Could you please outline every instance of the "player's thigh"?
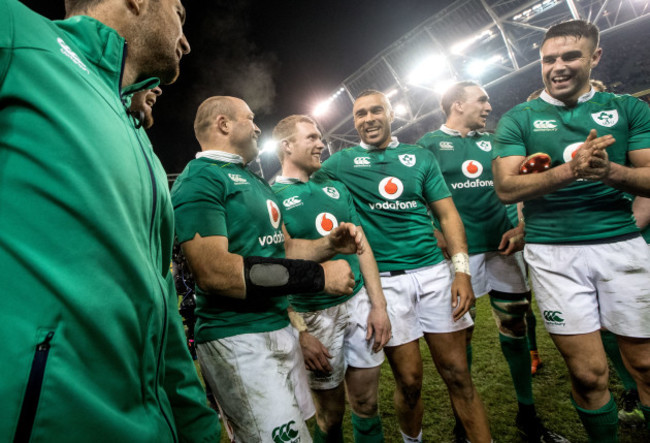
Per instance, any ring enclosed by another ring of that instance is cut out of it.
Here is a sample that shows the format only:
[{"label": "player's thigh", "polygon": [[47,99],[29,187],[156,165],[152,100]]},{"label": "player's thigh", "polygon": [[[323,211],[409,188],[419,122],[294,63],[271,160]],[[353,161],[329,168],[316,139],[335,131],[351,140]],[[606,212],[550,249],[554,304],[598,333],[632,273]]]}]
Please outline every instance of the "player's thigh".
[{"label": "player's thigh", "polygon": [[345,410],[345,392],[344,385],[342,383],[333,389],[319,390],[312,390],[312,394],[317,411],[317,415],[320,421],[322,421],[328,426],[335,426],[341,423]]},{"label": "player's thigh", "polygon": [[550,334],[565,335],[584,334],[599,330],[601,326],[597,294],[588,257],[583,246],[575,245],[526,244],[524,257],[528,264],[532,285],[545,326]]},{"label": "player's thigh", "polygon": [[385,353],[391,367],[395,379],[398,386],[408,386],[417,388],[421,388],[423,373],[423,365],[419,345],[419,340],[392,347],[385,347]]},{"label": "player's thigh", "polygon": [[364,286],[356,295],[346,302],[346,307],[349,314],[349,318],[345,333],[343,348],[345,356],[346,366],[358,368],[372,368],[380,366],[384,360],[384,351],[375,352],[371,349],[374,343],[373,339],[366,340],[367,332],[367,321],[371,306],[367,292]]},{"label": "player's thigh", "polygon": [[644,338],[637,338],[618,336],[618,342],[621,355],[627,366],[637,380],[643,380],[646,385],[650,387],[650,339]]},{"label": "player's thigh", "polygon": [[417,290],[412,274],[405,274],[393,276],[380,276],[383,291],[387,305],[387,310],[391,324],[392,336],[386,346],[394,347],[409,343],[422,337],[423,333],[418,319],[417,304]]},{"label": "player's thigh", "polygon": [[554,343],[564,359],[574,382],[574,386],[589,389],[606,389],[608,373],[608,369],[606,357],[599,330],[585,334],[569,335],[563,335],[551,334]]},{"label": "player's thigh", "polygon": [[433,360],[441,376],[448,382],[451,377],[458,377],[469,376],[466,348],[466,330],[461,330],[448,333],[426,333],[424,336],[430,351]]},{"label": "player's thigh", "polygon": [[523,253],[520,251],[510,255],[502,255],[497,252],[492,252],[486,253],[486,263],[489,285],[492,290],[508,293],[527,293],[530,289],[527,280],[523,257]]},{"label": "player's thigh", "polygon": [[346,372],[346,376],[345,383],[351,408],[357,415],[370,416],[374,415],[377,409],[378,393],[381,366],[369,368],[358,368],[349,366]]},{"label": "player's thigh", "polygon": [[[277,435],[299,436],[306,441],[311,441],[303,413],[309,416],[309,407],[313,415],[313,404],[300,404],[296,392],[308,392],[301,352],[290,326],[273,332],[238,335],[197,345],[197,352],[204,377],[210,385],[228,424],[232,429],[237,440],[258,442],[273,441]],[[295,373],[302,370],[302,375]]]},{"label": "player's thigh", "polygon": [[603,326],[617,335],[640,338],[650,338],[650,250],[641,236],[636,238],[606,244],[594,245],[590,248],[591,255],[590,262],[594,269],[596,284],[599,296],[600,315]]},{"label": "player's thigh", "polygon": [[419,321],[425,333],[447,333],[466,329],[472,326],[473,322],[468,312],[460,319],[454,322],[451,291],[452,275],[447,264],[443,262],[412,274],[409,274],[415,278],[417,283],[418,309]]},{"label": "player's thigh", "polygon": [[328,373],[323,373],[315,371],[308,371],[309,385],[311,389],[325,390],[333,389],[342,384],[344,379],[346,366],[344,345],[346,328],[349,322],[349,314],[345,303],[318,311],[299,313],[305,321],[308,332],[317,338],[328,350],[332,357],[329,360],[332,371]]}]

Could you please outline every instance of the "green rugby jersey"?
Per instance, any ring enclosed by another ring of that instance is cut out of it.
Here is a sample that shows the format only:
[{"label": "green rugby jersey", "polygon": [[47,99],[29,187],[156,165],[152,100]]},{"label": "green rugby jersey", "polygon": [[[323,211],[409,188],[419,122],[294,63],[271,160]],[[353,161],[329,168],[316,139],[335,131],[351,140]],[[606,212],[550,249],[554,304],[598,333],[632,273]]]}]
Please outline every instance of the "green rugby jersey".
[{"label": "green rugby jersey", "polygon": [[[622,165],[628,165],[627,151],[650,148],[650,110],[647,104],[631,96],[592,91],[581,98],[575,107],[568,108],[545,93],[538,99],[518,105],[506,113],[499,122],[495,139],[493,157],[526,156],[538,152],[544,152],[551,156],[553,167],[571,160],[573,154],[585,140],[591,129],[596,129],[599,136],[610,134],[616,139],[616,143],[607,148],[609,160]],[[582,241],[597,241],[638,231],[631,210],[631,204],[623,192],[599,182],[579,180],[562,189],[525,202],[524,211],[526,222],[526,241],[534,243],[564,243]]]},{"label": "green rugby jersey", "polygon": [[400,144],[395,140],[386,149],[358,146],[345,149],[334,154],[325,162],[317,175],[323,174],[346,185],[353,197],[362,225],[375,256],[380,272],[411,269],[432,265],[442,261],[443,257],[433,234],[432,219],[427,211],[430,203],[450,196],[434,155],[419,146]]},{"label": "green rugby jersey", "polygon": [[[171,189],[176,221],[176,233],[180,243],[190,240],[198,233],[203,237],[216,235],[228,237],[229,242],[229,252],[243,256],[284,257],[284,239],[281,212],[270,186],[263,180],[243,166],[240,157],[218,151],[207,151],[207,155],[190,161]],[[273,331],[288,325],[287,296],[265,297],[243,300],[222,296],[207,294],[197,286],[197,309],[196,341],[200,343],[240,334]]]},{"label": "green rugby jersey", "polygon": [[[327,235],[342,222],[349,222],[357,225],[361,225],[350,194],[342,183],[334,181],[316,178],[305,183],[293,178],[278,177],[272,188],[280,204],[285,227],[292,238],[311,239],[318,239]],[[344,259],[349,263],[355,276],[355,287],[353,293],[346,297],[333,295],[323,292],[316,294],[297,294],[289,296],[289,301],[296,311],[303,312],[311,312],[328,308],[342,303],[348,300],[363,287],[363,279],[361,275],[358,256],[354,254],[339,254],[331,259]]]},{"label": "green rugby jersey", "polygon": [[497,196],[494,187],[491,164],[492,158],[492,134],[471,131],[466,138],[461,137],[459,132],[450,129],[443,125],[439,130],[427,133],[416,143],[434,153],[465,228],[469,253],[474,254],[497,250],[503,233],[512,228],[506,209]]}]

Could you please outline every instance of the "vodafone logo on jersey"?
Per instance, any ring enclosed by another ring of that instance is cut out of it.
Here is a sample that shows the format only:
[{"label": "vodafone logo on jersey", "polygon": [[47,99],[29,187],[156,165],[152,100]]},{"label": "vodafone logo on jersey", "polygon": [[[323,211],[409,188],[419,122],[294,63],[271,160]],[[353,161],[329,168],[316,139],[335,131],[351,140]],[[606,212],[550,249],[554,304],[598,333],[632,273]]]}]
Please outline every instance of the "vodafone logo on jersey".
[{"label": "vodafone logo on jersey", "polygon": [[271,224],[274,229],[278,229],[281,220],[281,216],[279,208],[275,202],[271,200],[267,200],[266,202]]},{"label": "vodafone logo on jersey", "polygon": [[563,154],[563,158],[565,162],[570,162],[573,158],[575,156],[576,152],[583,144],[583,142],[578,142],[569,145],[564,149]]},{"label": "vodafone logo on jersey", "polygon": [[404,188],[403,184],[399,178],[393,177],[387,177],[380,181],[378,189],[381,196],[385,198],[390,200],[394,200],[398,198],[403,194]]},{"label": "vodafone logo on jersey", "polygon": [[471,179],[479,177],[483,173],[483,168],[482,164],[475,160],[467,160],[462,164],[461,169],[465,176]]},{"label": "vodafone logo on jersey", "polygon": [[332,230],[338,227],[338,222],[336,218],[333,214],[326,212],[322,212],[316,217],[315,224],[317,230],[320,235],[325,236],[329,235]]}]

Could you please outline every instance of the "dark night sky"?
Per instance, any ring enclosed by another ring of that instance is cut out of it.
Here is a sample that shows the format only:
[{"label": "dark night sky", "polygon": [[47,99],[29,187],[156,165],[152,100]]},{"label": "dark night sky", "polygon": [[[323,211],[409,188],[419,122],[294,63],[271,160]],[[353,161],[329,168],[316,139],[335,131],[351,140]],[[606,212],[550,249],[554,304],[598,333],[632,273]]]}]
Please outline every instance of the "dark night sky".
[{"label": "dark night sky", "polygon": [[[294,113],[309,113],[319,101],[326,98],[346,78],[377,54],[410,30],[451,3],[451,1],[407,0],[400,2],[388,0],[326,1],[184,0],[188,15],[184,29],[193,51],[181,60],[181,74],[177,83],[165,87],[154,109],[155,125],[148,133],[168,173],[180,172],[198,149],[193,133],[192,125],[196,109],[204,99],[214,95],[233,95],[245,99],[257,115],[256,121],[262,130],[261,141],[269,137],[273,127],[281,118]],[[63,0],[22,0],[26,5],[50,18],[60,18],[64,15]]]}]

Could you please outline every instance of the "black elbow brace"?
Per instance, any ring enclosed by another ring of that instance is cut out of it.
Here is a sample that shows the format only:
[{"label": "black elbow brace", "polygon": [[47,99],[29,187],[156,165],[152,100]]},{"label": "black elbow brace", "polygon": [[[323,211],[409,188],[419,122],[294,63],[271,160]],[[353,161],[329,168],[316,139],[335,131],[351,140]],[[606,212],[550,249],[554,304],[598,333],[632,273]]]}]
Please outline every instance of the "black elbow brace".
[{"label": "black elbow brace", "polygon": [[265,296],[269,297],[299,293],[314,293],[323,291],[325,284],[324,268],[314,261],[269,258],[256,256],[244,257],[244,272],[246,287],[246,296]]}]

